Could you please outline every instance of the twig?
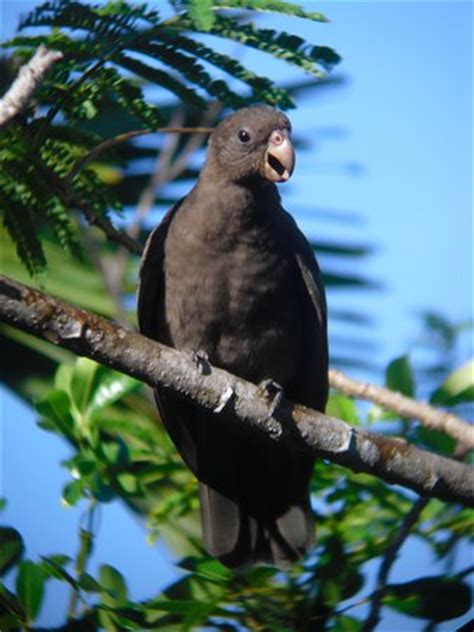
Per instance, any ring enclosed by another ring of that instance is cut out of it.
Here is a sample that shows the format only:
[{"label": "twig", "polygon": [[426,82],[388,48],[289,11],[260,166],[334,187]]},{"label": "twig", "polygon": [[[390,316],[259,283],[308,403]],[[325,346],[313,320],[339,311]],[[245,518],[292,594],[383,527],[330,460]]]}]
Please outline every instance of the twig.
[{"label": "twig", "polygon": [[429,498],[423,497],[419,497],[415,502],[403,521],[393,540],[387,549],[383,558],[376,580],[376,588],[372,596],[369,614],[362,628],[362,632],[373,632],[380,621],[380,612],[382,605],[382,600],[386,590],[388,578],[391,569],[397,558],[398,553],[414,526],[418,520],[421,513],[429,502]]},{"label": "twig", "polygon": [[[75,569],[76,579],[80,580],[81,576],[86,572],[89,559],[93,548],[94,530],[93,526],[94,520],[94,513],[97,508],[96,501],[92,499],[87,510],[87,527],[80,526],[79,531],[79,540],[80,544],[75,564]],[[77,606],[80,596],[78,589],[73,589],[71,593],[68,609],[68,618],[72,619],[76,617]]]},{"label": "twig", "polygon": [[106,253],[102,253],[97,241],[86,226],[80,226],[82,236],[85,248],[90,257],[92,262],[100,273],[106,290],[111,297],[115,306],[114,319],[122,325],[127,326],[131,325],[130,312],[124,309],[121,299],[121,285],[122,271],[117,270],[116,260],[124,253],[126,254],[129,252],[122,247],[116,254]]},{"label": "twig", "polygon": [[118,145],[140,136],[157,133],[202,134],[211,134],[214,128],[204,127],[161,127],[153,130],[136,130],[124,133],[104,141],[95,147],[87,154],[77,161],[66,178],[66,182],[70,183],[83,168],[102,153]]},{"label": "twig", "polygon": [[464,464],[417,448],[400,439],[395,439],[357,429],[342,421],[282,399],[280,406],[272,414],[267,399],[258,387],[223,370],[211,367],[210,373],[204,374],[189,355],[167,347],[98,316],[87,312],[2,275],[0,279],[0,319],[17,328],[132,376],[154,387],[158,386],[170,389],[196,405],[210,411],[221,410],[225,400],[226,420],[227,414],[242,423],[248,424],[267,434],[270,440],[295,442],[296,448],[357,471],[373,474],[386,481],[403,485],[423,495],[474,506],[474,469]]},{"label": "twig", "polygon": [[61,52],[47,49],[44,45],[40,45],[33,56],[28,63],[21,67],[17,77],[5,95],[0,101],[0,127],[4,126],[25,109],[28,105],[38,87],[41,83],[54,64],[64,57]]},{"label": "twig", "polygon": [[80,210],[91,226],[96,226],[102,230],[108,239],[118,243],[134,254],[141,255],[143,248],[137,241],[129,237],[126,233],[115,228],[110,220],[105,216],[98,215],[85,201],[70,197],[68,202],[79,210]]},{"label": "twig", "polygon": [[[143,219],[149,212],[153,204],[157,189],[160,185],[168,180],[168,174],[172,159],[178,145],[180,138],[179,134],[171,134],[165,140],[162,148],[158,153],[148,183],[142,191],[139,198],[135,215],[127,231],[130,236],[137,239]],[[184,117],[184,111],[178,108],[173,115],[171,127],[178,127],[182,124]]]},{"label": "twig", "polygon": [[404,417],[419,419],[427,427],[444,432],[459,441],[465,448],[474,449],[474,427],[454,414],[440,410],[426,403],[417,401],[387,388],[355,380],[349,377],[340,371],[331,368],[329,375],[330,385],[347,395],[373,402]]}]

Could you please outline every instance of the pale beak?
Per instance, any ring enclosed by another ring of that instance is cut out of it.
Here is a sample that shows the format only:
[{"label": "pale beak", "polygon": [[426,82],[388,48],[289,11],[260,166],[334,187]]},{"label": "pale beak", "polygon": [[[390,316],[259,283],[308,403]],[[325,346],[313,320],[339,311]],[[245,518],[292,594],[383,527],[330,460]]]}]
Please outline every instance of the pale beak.
[{"label": "pale beak", "polygon": [[274,130],[271,134],[265,156],[263,168],[264,173],[264,177],[273,182],[286,182],[291,176],[294,169],[295,161],[295,156],[294,149],[287,130]]}]

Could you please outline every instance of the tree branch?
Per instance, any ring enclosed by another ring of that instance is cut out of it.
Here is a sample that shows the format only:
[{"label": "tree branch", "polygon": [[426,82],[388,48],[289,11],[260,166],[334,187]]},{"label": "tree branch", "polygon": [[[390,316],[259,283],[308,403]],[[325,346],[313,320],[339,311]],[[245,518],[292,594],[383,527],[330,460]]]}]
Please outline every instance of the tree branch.
[{"label": "tree branch", "polygon": [[0,127],[4,126],[27,107],[35,92],[53,65],[64,57],[61,52],[47,49],[44,45],[40,45],[33,56],[28,63],[21,67],[17,77],[5,95],[0,101]]},{"label": "tree branch", "polygon": [[354,428],[341,421],[283,399],[276,411],[271,416],[272,406],[260,388],[225,371],[210,366],[203,370],[188,354],[166,347],[94,314],[89,313],[6,277],[0,275],[0,319],[15,327],[134,377],[150,385],[173,390],[200,407],[217,412],[225,409],[242,423],[251,424],[267,434],[273,441],[296,441],[299,448],[355,471],[373,474],[389,482],[403,485],[423,495],[474,506],[474,469],[463,464],[416,448],[403,440],[390,438]]},{"label": "tree branch", "polygon": [[95,159],[102,153],[132,139],[140,136],[158,133],[195,134],[209,134],[213,132],[215,128],[207,127],[162,127],[154,129],[145,129],[135,130],[117,135],[117,136],[107,139],[95,147],[84,156],[77,161],[66,178],[67,182],[71,182],[80,171],[88,164]]},{"label": "tree branch", "polygon": [[426,403],[417,401],[402,394],[383,387],[354,380],[340,371],[332,369],[328,372],[331,386],[350,396],[374,402],[386,409],[395,412],[401,416],[418,419],[427,427],[444,432],[460,442],[464,448],[474,449],[474,427],[453,414],[436,408]]},{"label": "tree branch", "polygon": [[371,599],[371,605],[369,614],[362,628],[362,632],[371,632],[375,630],[380,620],[380,613],[382,605],[382,600],[385,592],[390,571],[397,558],[400,549],[418,520],[421,513],[428,503],[430,498],[420,497],[415,502],[403,521],[400,528],[390,544],[387,548],[378,572],[376,582],[376,587]]}]

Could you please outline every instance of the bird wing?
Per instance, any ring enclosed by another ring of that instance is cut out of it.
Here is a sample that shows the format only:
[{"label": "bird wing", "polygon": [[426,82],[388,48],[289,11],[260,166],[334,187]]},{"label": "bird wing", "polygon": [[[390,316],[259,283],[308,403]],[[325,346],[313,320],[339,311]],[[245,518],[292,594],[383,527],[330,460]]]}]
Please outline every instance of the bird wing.
[{"label": "bird wing", "polygon": [[140,271],[140,281],[138,291],[138,320],[140,332],[146,336],[155,340],[161,340],[159,329],[159,317],[157,309],[161,302],[164,287],[163,282],[164,247],[170,224],[181,204],[182,199],[167,211],[160,224],[152,231],[147,240],[142,257]]},{"label": "bird wing", "polygon": [[[138,292],[138,317],[139,329],[142,334],[152,339],[169,345],[170,341],[165,330],[164,299],[164,257],[165,243],[170,225],[183,201],[181,199],[166,213],[161,222],[151,233],[146,243],[142,258],[140,270],[140,280]],[[192,471],[196,473],[196,439],[192,431],[189,414],[193,409],[181,401],[179,397],[171,392],[166,392],[162,389],[155,389],[154,394],[160,417],[168,433],[179,450],[185,462]]]},{"label": "bird wing", "polygon": [[295,269],[295,287],[300,286],[300,312],[303,337],[306,341],[304,353],[294,380],[285,386],[285,394],[289,399],[324,412],[328,394],[327,306],[324,288],[319,267],[313,249],[291,215],[283,210],[281,231],[289,245],[288,257],[294,261]]}]

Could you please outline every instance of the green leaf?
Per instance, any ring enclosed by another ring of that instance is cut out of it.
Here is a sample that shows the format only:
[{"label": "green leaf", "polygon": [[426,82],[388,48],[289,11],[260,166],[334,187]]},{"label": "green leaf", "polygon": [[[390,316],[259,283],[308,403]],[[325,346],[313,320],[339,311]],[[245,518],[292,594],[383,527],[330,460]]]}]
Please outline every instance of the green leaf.
[{"label": "green leaf", "polygon": [[388,366],[386,372],[386,386],[392,390],[397,391],[409,397],[414,397],[414,381],[412,372],[407,354],[392,361]]},{"label": "green leaf", "polygon": [[102,593],[102,587],[100,583],[88,573],[83,573],[79,578],[77,583],[80,588],[85,591],[89,593]]},{"label": "green leaf", "polygon": [[360,632],[362,629],[362,622],[359,620],[349,616],[341,615],[336,618],[334,624],[331,628],[331,632]]},{"label": "green leaf", "polygon": [[[3,632],[3,628],[7,631],[12,630],[18,630],[20,623],[25,623],[27,616],[23,608],[16,595],[10,591],[0,582],[0,622],[4,627],[0,628]],[[11,617],[12,616],[14,625],[10,628],[9,626],[11,622]]]},{"label": "green leaf", "polygon": [[112,501],[116,497],[116,493],[114,489],[110,485],[103,481],[101,477],[97,473],[92,478],[90,482],[90,490],[93,496],[99,501],[104,503]]},{"label": "green leaf", "polygon": [[456,448],[457,443],[455,439],[443,432],[428,428],[420,424],[416,429],[414,436],[418,442],[420,442],[425,446],[430,449],[449,456],[453,455]]},{"label": "green leaf", "polygon": [[71,380],[71,392],[72,398],[78,410],[81,414],[85,414],[90,403],[96,373],[99,367],[97,363],[87,358],[78,358],[75,364]]},{"label": "green leaf", "polygon": [[91,419],[104,408],[110,405],[123,397],[123,396],[140,388],[141,384],[138,380],[112,370],[100,367],[98,371],[98,383],[93,393],[90,398],[87,408],[87,414]]},{"label": "green leaf", "polygon": [[133,495],[139,493],[140,489],[139,479],[134,475],[128,472],[125,472],[118,474],[117,479],[120,486],[123,491],[127,494]]},{"label": "green leaf", "polygon": [[206,579],[215,581],[219,583],[226,582],[233,576],[231,571],[224,566],[218,561],[214,559],[189,557],[182,559],[179,565],[183,569],[191,571],[197,575]]},{"label": "green leaf", "polygon": [[129,462],[129,453],[128,448],[124,441],[119,438],[115,441],[102,442],[99,448],[99,452],[103,457],[106,463],[114,466],[119,469],[125,467]]},{"label": "green leaf", "polygon": [[367,414],[367,418],[370,423],[374,423],[380,421],[393,420],[398,418],[395,412],[385,410],[383,407],[375,403],[369,410]]},{"label": "green leaf", "polygon": [[331,393],[329,399],[326,411],[326,414],[341,419],[354,426],[360,425],[360,420],[355,401],[344,395],[337,393]]},{"label": "green leaf", "polygon": [[183,4],[187,7],[188,14],[198,30],[209,31],[212,27],[215,21],[215,15],[213,9],[213,0],[185,0]]},{"label": "green leaf", "polygon": [[25,561],[20,564],[16,578],[16,588],[17,594],[22,605],[29,620],[32,621],[37,617],[40,611],[44,595],[44,582],[45,578],[42,568],[38,565],[31,561]]},{"label": "green leaf", "polygon": [[278,13],[320,22],[328,22],[328,20],[323,14],[315,12],[308,11],[297,5],[280,0],[214,0],[214,6],[231,9],[240,9]]},{"label": "green leaf", "polygon": [[441,577],[424,577],[405,583],[389,585],[383,603],[391,608],[410,616],[440,622],[460,617],[468,611],[471,605],[471,595],[469,586],[460,580]]},{"label": "green leaf", "polygon": [[443,383],[435,392],[431,398],[431,403],[438,405],[451,406],[461,403],[474,401],[474,360],[472,360],[449,375]]},{"label": "green leaf", "polygon": [[84,484],[82,480],[74,480],[64,486],[62,494],[62,499],[63,504],[69,507],[75,506],[83,496]]},{"label": "green leaf", "polygon": [[71,585],[77,591],[78,586],[76,581],[63,567],[72,561],[71,557],[64,555],[51,555],[53,556],[42,557],[42,566],[43,570],[46,574],[59,580],[64,581]]},{"label": "green leaf", "polygon": [[75,423],[71,413],[72,403],[67,393],[61,390],[51,390],[47,397],[35,404],[35,407],[39,414],[53,423],[54,429],[71,441],[74,442],[76,438],[76,432]]},{"label": "green leaf", "polygon": [[20,534],[16,529],[8,527],[0,527],[0,575],[4,574],[19,561],[24,552],[24,545],[23,540]]},{"label": "green leaf", "polygon": [[128,595],[126,583],[121,573],[113,567],[109,565],[102,565],[100,571],[99,580],[103,590],[102,595],[102,601],[105,605],[112,606],[119,606],[127,603]]}]

